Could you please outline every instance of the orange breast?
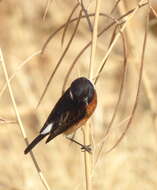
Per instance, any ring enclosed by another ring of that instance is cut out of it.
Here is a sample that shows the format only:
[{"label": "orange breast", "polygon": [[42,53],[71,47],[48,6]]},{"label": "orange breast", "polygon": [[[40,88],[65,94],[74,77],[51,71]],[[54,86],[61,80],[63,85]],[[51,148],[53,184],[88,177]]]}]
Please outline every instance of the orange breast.
[{"label": "orange breast", "polygon": [[97,105],[97,96],[96,92],[95,92],[92,102],[89,102],[91,103],[87,106],[86,115],[84,118],[85,119],[83,119],[74,125],[69,128],[69,129],[64,132],[65,135],[69,135],[69,134],[74,132],[79,128],[86,123],[89,118],[93,113]]}]

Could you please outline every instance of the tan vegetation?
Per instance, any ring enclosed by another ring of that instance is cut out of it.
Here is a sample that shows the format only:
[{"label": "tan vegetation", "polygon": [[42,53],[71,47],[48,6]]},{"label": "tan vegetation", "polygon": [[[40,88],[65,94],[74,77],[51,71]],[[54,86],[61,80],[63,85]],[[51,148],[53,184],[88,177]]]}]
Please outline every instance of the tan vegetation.
[{"label": "tan vegetation", "polygon": [[[98,71],[102,63],[107,61],[97,81],[96,86],[98,97],[98,106],[90,122],[93,142],[92,186],[94,190],[137,190],[141,189],[150,190],[157,190],[157,163],[157,143],[156,118],[157,108],[156,95],[157,91],[156,72],[156,43],[157,37],[155,19],[152,8],[148,1],[139,1],[139,7],[137,1],[124,0],[120,2],[110,14],[117,1],[101,1],[100,12],[107,16],[100,14],[98,22],[98,33],[113,22],[112,26],[97,39],[96,50],[92,67],[93,71],[91,78],[96,79]],[[89,76],[89,69],[91,54],[91,46],[80,56],[69,78],[67,78],[67,72],[76,57],[89,41],[93,39],[89,22],[94,23],[94,14],[89,19],[80,17],[80,23],[78,19],[68,26],[63,39],[62,38],[66,25],[48,43],[43,54],[40,54],[44,44],[50,35],[66,22],[78,1],[73,0],[37,1],[1,0],[0,5],[0,47],[2,51],[8,75],[12,79],[10,83],[19,114],[27,136],[30,142],[37,135],[53,106],[61,95],[65,77],[68,81],[67,88],[71,81],[79,76]],[[26,146],[24,139],[21,133],[8,88],[6,84],[6,79],[4,73],[4,67],[1,60],[0,67],[0,185],[0,190],[40,190],[45,189],[32,161],[30,156],[23,153]],[[34,150],[35,157],[50,188],[55,189],[81,190],[86,188],[85,167],[83,154],[77,145],[69,143],[61,134],[48,144],[41,142]],[[37,110],[36,107],[50,77],[63,54],[75,29],[76,33],[68,50],[52,80]],[[94,13],[96,1],[84,1],[84,7],[88,9],[88,13]],[[122,84],[122,95],[113,123],[110,122],[115,111]],[[76,139],[83,143],[83,131],[79,129],[76,134]],[[79,4],[71,19],[79,17],[81,8]],[[150,9],[152,21],[147,22]],[[122,140],[118,141],[125,130],[126,132]],[[140,85],[140,76],[143,72],[142,82]],[[116,147],[112,151],[108,152],[116,143]],[[104,148],[99,155],[100,147]],[[123,19],[116,19],[123,15]],[[76,31],[76,24],[79,24]],[[137,93],[140,86],[140,93]]]}]

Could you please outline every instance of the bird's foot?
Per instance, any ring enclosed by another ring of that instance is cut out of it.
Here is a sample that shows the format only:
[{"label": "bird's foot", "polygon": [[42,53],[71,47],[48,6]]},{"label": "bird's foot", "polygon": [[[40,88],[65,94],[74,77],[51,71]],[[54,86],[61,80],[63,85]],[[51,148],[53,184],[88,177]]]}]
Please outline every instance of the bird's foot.
[{"label": "bird's foot", "polygon": [[92,153],[92,150],[91,145],[84,145],[78,142],[74,139],[69,137],[66,137],[67,139],[79,145],[80,147],[81,145],[81,149],[83,152],[87,151],[88,153]]},{"label": "bird's foot", "polygon": [[91,145],[83,145],[82,144],[81,149],[83,152],[87,151],[88,153],[92,153],[92,150]]}]

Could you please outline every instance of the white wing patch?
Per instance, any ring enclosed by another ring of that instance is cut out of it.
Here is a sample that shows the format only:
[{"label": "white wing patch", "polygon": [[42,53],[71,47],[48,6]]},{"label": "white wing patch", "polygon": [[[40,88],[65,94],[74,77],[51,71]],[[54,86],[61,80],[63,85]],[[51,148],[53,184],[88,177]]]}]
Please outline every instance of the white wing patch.
[{"label": "white wing patch", "polygon": [[43,134],[44,135],[49,133],[52,129],[53,123],[48,124],[47,127],[39,134]]}]

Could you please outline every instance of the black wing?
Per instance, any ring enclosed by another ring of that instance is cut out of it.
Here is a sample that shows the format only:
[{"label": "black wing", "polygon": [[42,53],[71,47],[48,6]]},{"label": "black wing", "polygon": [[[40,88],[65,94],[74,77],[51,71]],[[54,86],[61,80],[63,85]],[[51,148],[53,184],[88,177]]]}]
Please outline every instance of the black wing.
[{"label": "black wing", "polygon": [[26,154],[39,143],[42,139],[48,135],[50,135],[49,136],[46,142],[47,143],[52,139],[58,135],[62,133],[78,122],[82,119],[83,119],[86,113],[86,106],[84,105],[75,104],[70,97],[69,90],[69,88],[65,93],[59,100],[50,114],[42,129],[40,130],[40,134],[31,142],[25,150],[24,153]]},{"label": "black wing", "polygon": [[49,130],[46,131],[49,131],[50,135],[47,141],[45,142],[47,142],[52,139],[58,135],[62,133],[72,126],[78,122],[82,119],[83,119],[86,113],[86,106],[83,104],[76,104],[71,98],[69,92],[69,88],[60,99],[57,103],[52,111],[49,116],[43,127],[40,132],[41,133],[43,133],[49,125],[50,124],[52,124],[52,128],[50,132]]}]

